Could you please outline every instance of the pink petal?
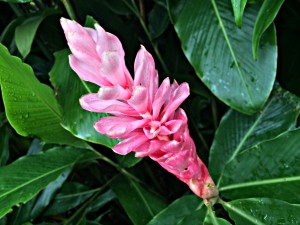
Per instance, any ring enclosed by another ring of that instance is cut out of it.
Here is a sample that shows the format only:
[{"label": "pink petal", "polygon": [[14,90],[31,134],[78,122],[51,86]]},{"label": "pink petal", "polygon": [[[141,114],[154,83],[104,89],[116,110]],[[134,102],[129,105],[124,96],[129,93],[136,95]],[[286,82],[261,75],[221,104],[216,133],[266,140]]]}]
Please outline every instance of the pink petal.
[{"label": "pink petal", "polygon": [[125,89],[119,85],[116,85],[112,87],[103,87],[99,89],[98,94],[99,99],[108,100],[127,100],[131,97],[132,93],[127,89]]},{"label": "pink petal", "polygon": [[178,132],[178,131],[181,127],[183,123],[183,121],[181,120],[173,120],[166,122],[161,128],[160,133],[159,131],[159,135],[170,135],[175,133]]},{"label": "pink petal", "polygon": [[119,84],[121,86],[125,88],[131,87],[133,82],[132,78],[129,73],[124,60],[124,51],[122,45],[120,41],[116,36],[105,31],[103,28],[96,24],[95,27],[98,35],[97,44],[97,48],[96,46],[98,56],[101,58],[102,62],[101,67],[101,71],[102,75],[107,77],[113,85]]},{"label": "pink petal", "polygon": [[110,117],[106,117],[102,118],[97,122],[94,125],[95,129],[100,133],[105,134],[110,137],[113,138],[127,138],[130,133],[135,130],[139,128],[141,128],[146,124],[148,123],[148,120],[144,119],[137,119],[133,117],[119,116],[115,116]]},{"label": "pink petal", "polygon": [[146,114],[148,111],[149,113],[148,102],[148,95],[147,91],[148,91],[145,87],[139,86],[138,86],[134,87],[134,88],[132,97],[128,100],[128,104],[133,108],[140,114]]},{"label": "pink petal", "polygon": [[189,87],[187,83],[183,83],[176,89],[175,90],[170,99],[167,105],[165,106],[163,111],[161,115],[162,115],[161,123],[162,122],[166,122],[169,118],[186,98],[189,96]]},{"label": "pink petal", "polygon": [[161,108],[168,98],[170,90],[170,81],[168,77],[164,79],[162,83],[158,89],[153,102],[152,109],[153,120],[157,120],[159,115],[161,111]]},{"label": "pink petal", "polygon": [[97,34],[98,37],[97,42],[97,52],[99,55],[100,56],[105,52],[117,52],[120,57],[124,57],[125,54],[121,43],[119,39],[114,35],[110,33],[105,31],[100,25],[96,24],[95,23],[95,27]]},{"label": "pink petal", "polygon": [[139,116],[139,114],[131,107],[127,104],[123,102],[116,100],[105,100],[99,99],[99,98],[98,94],[88,94],[81,97],[80,102],[82,108],[89,111],[96,112],[100,112],[109,113],[115,115],[124,115],[135,116]]},{"label": "pink petal", "polygon": [[92,57],[93,58],[98,58],[98,57],[96,49],[96,44],[93,39],[87,31],[81,25],[74,21],[63,18],[62,17],[60,21],[66,37],[69,45],[70,45],[77,49],[77,50],[82,52]]},{"label": "pink petal", "polygon": [[165,141],[157,140],[153,140],[149,141],[144,144],[135,151],[136,152],[135,155],[137,157],[142,157],[149,156],[160,150],[160,149],[165,143]]},{"label": "pink petal", "polygon": [[154,96],[158,88],[158,75],[156,70],[155,69],[155,64],[153,58],[150,53],[146,51],[146,50],[142,45],[141,48],[138,52],[134,63],[135,78],[134,79],[134,86],[136,86],[140,85],[147,88],[148,92],[149,106],[151,106],[154,98]]},{"label": "pink petal", "polygon": [[135,134],[128,138],[124,140],[115,146],[113,147],[113,151],[114,151],[119,154],[124,155],[128,154],[130,152],[134,151],[142,145],[146,143],[148,140],[148,138],[141,132],[136,132]]},{"label": "pink petal", "polygon": [[95,43],[97,43],[97,33],[95,29],[84,27],[84,28],[86,31],[88,33]]},{"label": "pink petal", "polygon": [[86,61],[81,61],[76,58],[72,55],[70,55],[69,58],[70,65],[73,70],[77,73],[80,78],[80,79],[94,83],[100,86],[111,86],[111,84],[106,78],[101,76],[99,73],[99,68],[98,68],[96,63],[91,65],[90,64],[85,62]]}]

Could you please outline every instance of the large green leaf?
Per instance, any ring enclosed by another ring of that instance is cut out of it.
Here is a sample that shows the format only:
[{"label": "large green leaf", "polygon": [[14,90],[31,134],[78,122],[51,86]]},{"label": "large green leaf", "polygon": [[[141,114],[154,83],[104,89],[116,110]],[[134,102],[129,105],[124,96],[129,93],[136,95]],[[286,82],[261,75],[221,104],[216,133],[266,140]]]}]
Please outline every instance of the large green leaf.
[{"label": "large green leaf", "polygon": [[0,168],[0,218],[11,210],[11,207],[20,203],[25,203],[37,194],[41,190],[47,186],[50,182],[55,180],[64,170],[73,166],[87,152],[86,150],[67,147],[65,148],[55,148],[39,154],[31,156],[25,156],[7,166]]},{"label": "large green leaf", "polygon": [[234,14],[235,21],[237,25],[237,26],[241,27],[242,25],[242,18],[243,14],[247,1],[248,0],[231,0],[231,2]]},{"label": "large green leaf", "polygon": [[44,215],[54,215],[66,212],[71,209],[75,208],[89,198],[95,191],[91,190],[86,186],[82,184],[75,182],[68,182],[70,183],[65,183],[61,190],[57,193],[53,200],[45,212]]},{"label": "large green leaf", "polygon": [[210,4],[207,0],[169,0],[169,8],[172,20],[176,31],[180,39],[184,53],[194,68],[197,74],[201,79],[219,99],[231,107],[247,114],[251,114],[259,110],[265,102],[271,92],[275,78],[277,63],[277,52],[275,31],[274,26],[267,30],[261,40],[261,44],[259,47],[257,62],[253,59],[251,50],[252,44],[251,38],[255,21],[259,8],[257,5],[252,5],[246,8],[244,15],[244,25],[240,30],[236,25],[232,13],[231,4],[229,0],[211,0]]},{"label": "large green leaf", "polygon": [[261,111],[251,116],[248,116],[233,110],[229,110],[222,119],[218,129],[217,129],[210,153],[209,169],[213,178],[216,179],[220,176],[227,162],[234,158],[240,152],[262,141],[273,138],[285,131],[295,127],[296,120],[300,112],[299,105],[300,98],[280,89],[274,90],[272,96]]},{"label": "large green leaf", "polygon": [[71,52],[68,50],[62,50],[62,51],[55,53],[55,63],[50,73],[50,79],[56,91],[59,104],[62,106],[64,112],[63,117],[62,123],[63,127],[69,131],[75,136],[81,139],[91,142],[104,145],[111,148],[118,143],[118,140],[109,138],[105,135],[100,134],[94,129],[93,124],[102,117],[107,116],[107,114],[101,113],[95,113],[87,111],[81,108],[79,102],[79,98],[83,95],[92,92],[97,92],[99,87],[93,86],[84,81],[80,80],[76,73],[70,68],[69,63],[68,56]]},{"label": "large green leaf", "polygon": [[[166,208],[157,214],[148,224],[149,225],[171,225],[178,224],[184,219],[188,219],[189,221],[191,216],[196,210],[197,212],[197,220],[200,221],[204,221],[204,219],[206,211],[205,207],[203,207],[203,203],[202,199],[201,199],[195,195],[189,195],[181,197],[172,203]],[[201,212],[197,211],[201,209],[202,209]]]},{"label": "large green leaf", "polygon": [[86,146],[86,144],[73,136],[60,125],[62,114],[60,108],[55,99],[52,89],[46,85],[39,82],[35,76],[30,66],[21,62],[19,58],[10,55],[8,51],[4,46],[0,44],[0,82],[7,118],[15,130],[22,136],[36,136],[48,143],[69,144],[75,146]]},{"label": "large green leaf", "polygon": [[229,202],[223,202],[222,204],[231,217],[234,221],[236,225],[273,225],[278,224],[295,225],[299,224],[300,218],[300,205],[290,204],[284,201],[274,199],[262,198],[255,198],[251,199],[241,199]]},{"label": "large green leaf", "polygon": [[130,178],[124,176],[124,175],[120,175],[109,184],[112,189],[116,195],[121,204],[134,225],[143,225],[147,223],[155,215],[159,212],[166,207],[166,204],[162,198],[148,191],[135,181]]},{"label": "large green leaf", "polygon": [[255,197],[272,197],[294,203],[300,203],[300,197],[299,193],[300,187],[300,156],[299,152],[300,146],[300,129],[286,132],[276,138],[269,141],[263,142],[241,153],[227,164],[224,170],[219,187],[222,196],[232,199],[236,198]]},{"label": "large green leaf", "polygon": [[267,29],[273,22],[276,16],[284,1],[285,0],[264,0],[256,20],[253,32],[252,41],[252,46],[253,56],[256,61],[259,47],[259,43],[261,38],[263,34]]},{"label": "large green leaf", "polygon": [[57,179],[49,184],[41,193],[37,198],[34,204],[34,205],[30,211],[30,219],[32,220],[34,219],[44,211],[47,206],[48,208],[49,203],[52,202],[55,195],[58,189],[60,189],[68,177],[71,171],[71,168],[67,168]]},{"label": "large green leaf", "polygon": [[16,45],[23,58],[25,58],[29,53],[30,52],[33,41],[38,28],[41,23],[46,17],[55,13],[59,13],[60,12],[56,9],[50,9],[52,8],[45,10],[43,13],[35,15],[34,14],[23,21],[23,23],[17,27],[16,26],[15,35],[15,39]]}]

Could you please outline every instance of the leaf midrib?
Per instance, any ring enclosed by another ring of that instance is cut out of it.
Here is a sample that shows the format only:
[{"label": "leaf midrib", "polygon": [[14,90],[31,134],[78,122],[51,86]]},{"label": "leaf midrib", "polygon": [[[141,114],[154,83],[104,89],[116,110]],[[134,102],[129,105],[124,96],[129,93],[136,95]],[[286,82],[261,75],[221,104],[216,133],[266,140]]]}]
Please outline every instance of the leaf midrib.
[{"label": "leaf midrib", "polygon": [[215,13],[219,22],[220,27],[222,31],[227,44],[230,51],[232,57],[234,61],[234,63],[236,67],[241,80],[244,87],[249,100],[250,100],[250,103],[253,107],[253,101],[248,88],[245,80],[244,75],[241,70],[234,52],[227,34],[226,30],[222,21],[222,19],[220,15],[219,10],[215,1],[216,0],[211,0],[211,2],[213,6]]},{"label": "leaf midrib", "polygon": [[239,209],[235,207],[229,203],[225,202],[222,203],[233,211],[249,221],[255,225],[265,225],[265,223],[263,223],[256,218]]},{"label": "leaf midrib", "polygon": [[291,182],[296,181],[300,181],[300,176],[297,176],[293,177],[284,177],[278,178],[268,179],[257,181],[251,181],[247,182],[239,183],[234,184],[225,186],[220,188],[219,190],[222,191],[227,191],[229,190],[242,188],[249,187],[264,185],[269,185],[274,184]]},{"label": "leaf midrib", "polygon": [[136,185],[134,181],[133,181],[129,178],[128,178],[133,187],[137,192],[137,193],[140,197],[142,201],[145,205],[151,216],[152,217],[154,217],[154,214],[150,206],[146,200],[144,196]]},{"label": "leaf midrib", "polygon": [[51,172],[44,173],[43,175],[39,176],[35,177],[37,178],[31,179],[31,180],[26,182],[21,185],[17,186],[17,187],[10,190],[11,191],[6,192],[1,195],[0,196],[0,201],[2,197],[10,194],[17,190],[22,188],[35,182],[36,181],[45,177],[53,174],[59,171],[59,170],[63,170],[68,167],[72,166],[72,164],[73,164],[78,160],[76,160],[73,162],[68,164],[50,171]]},{"label": "leaf midrib", "polygon": [[[240,142],[234,151],[232,155],[227,161],[225,164],[225,166],[232,160],[233,160],[240,151],[243,145],[244,145],[248,138],[252,133],[252,132],[260,121],[273,101],[274,101],[274,98],[272,98],[267,104],[262,112],[259,116],[251,126],[246,133],[244,137]],[[218,180],[217,186],[219,187],[220,182],[222,178],[224,169],[223,170]]]}]

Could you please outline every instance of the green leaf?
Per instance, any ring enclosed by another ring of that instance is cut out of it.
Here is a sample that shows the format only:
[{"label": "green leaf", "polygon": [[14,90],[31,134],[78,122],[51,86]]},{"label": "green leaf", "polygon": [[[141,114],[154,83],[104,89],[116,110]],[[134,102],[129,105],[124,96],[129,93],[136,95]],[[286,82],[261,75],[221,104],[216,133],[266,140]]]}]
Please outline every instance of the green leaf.
[{"label": "green leaf", "polygon": [[224,219],[216,217],[215,213],[209,205],[208,210],[209,213],[206,216],[203,224],[206,225],[230,225],[232,224],[228,221]]},{"label": "green leaf", "polygon": [[300,100],[299,98],[279,88],[273,91],[272,96],[261,111],[251,116],[248,116],[233,110],[229,110],[222,119],[218,128],[211,148],[210,155],[209,170],[212,177],[216,180],[221,174],[227,162],[235,158],[238,153],[258,143],[275,137],[286,130],[293,129],[296,124],[296,120],[300,112],[299,106]]},{"label": "green leaf", "polygon": [[102,194],[94,200],[92,204],[87,208],[87,211],[88,213],[97,211],[98,210],[102,207],[107,203],[115,199],[116,197],[116,196],[112,190],[110,188],[108,191]]},{"label": "green leaf", "polygon": [[[31,220],[35,219],[38,215],[40,215],[42,211],[46,208],[53,199],[55,194],[57,191],[64,183],[68,177],[71,171],[71,168],[67,168],[57,179],[49,184],[41,193],[36,200],[34,205],[31,211],[30,212],[30,216]],[[62,207],[61,205],[59,208]]]},{"label": "green leaf", "polygon": [[229,202],[223,202],[222,204],[231,217],[234,221],[236,225],[263,225],[286,224],[293,225],[299,224],[300,218],[300,205],[290,204],[284,201],[274,199],[262,198],[252,199],[241,199]]},{"label": "green leaf", "polygon": [[232,8],[233,8],[234,16],[236,24],[238,27],[242,27],[242,18],[245,7],[246,6],[247,0],[231,0]]},{"label": "green leaf", "polygon": [[134,225],[141,225],[145,224],[155,215],[159,212],[166,207],[164,200],[160,197],[148,191],[135,181],[122,175],[120,175],[109,184],[112,189],[116,195],[122,206],[131,220]]},{"label": "green leaf", "polygon": [[16,45],[23,58],[25,58],[29,53],[30,52],[33,41],[38,28],[42,21],[48,16],[60,12],[56,9],[53,9],[49,8],[42,13],[37,15],[34,15],[34,14],[30,17],[24,20],[24,22],[16,28],[15,33],[15,37]]},{"label": "green leaf", "polygon": [[246,114],[252,114],[258,111],[266,101],[272,89],[275,79],[277,63],[277,52],[275,30],[273,25],[267,30],[262,38],[258,54],[260,60],[254,61],[251,50],[252,43],[250,38],[252,35],[255,20],[259,9],[257,5],[252,5],[246,8],[244,15],[244,19],[245,23],[240,30],[236,25],[231,10],[231,5],[229,0],[211,0],[211,4],[206,0],[182,0],[173,1],[169,0],[169,7],[171,18],[182,45],[183,50],[187,58],[194,68],[197,74],[212,92],[222,101],[231,107]]},{"label": "green leaf", "polygon": [[300,129],[287,132],[270,141],[263,142],[241,153],[227,164],[222,175],[219,189],[222,195],[229,199],[251,197],[272,197],[294,203],[300,203],[300,197],[299,193],[300,187],[300,156],[299,152],[300,146]]},{"label": "green leaf", "polygon": [[11,50],[16,47],[14,38],[15,32],[16,27],[23,23],[23,22],[27,17],[28,19],[28,15],[23,15],[25,16],[18,17],[10,21],[10,22],[5,28],[1,34],[0,38],[0,42],[4,45],[8,47]]},{"label": "green leaf", "polygon": [[[107,8],[108,8],[114,13],[119,15],[123,15],[127,16],[132,13],[131,12],[129,8],[126,5],[123,0],[122,1],[118,0],[104,0],[103,2]],[[129,0],[124,0],[127,1]]]},{"label": "green leaf", "polygon": [[67,144],[80,147],[87,147],[85,143],[74,137],[68,132],[62,128],[60,124],[62,116],[62,114],[54,96],[52,89],[46,85],[39,82],[35,76],[30,66],[21,62],[19,58],[10,55],[8,51],[4,46],[0,44],[0,82],[5,109],[8,120],[17,133],[23,136],[36,136],[48,143]]},{"label": "green leaf", "polygon": [[62,51],[55,53],[55,62],[53,67],[49,74],[51,82],[55,88],[57,94],[57,98],[59,103],[62,107],[64,112],[62,121],[62,125],[65,129],[69,131],[75,136],[81,139],[91,142],[104,145],[111,148],[118,143],[118,140],[109,138],[105,135],[100,134],[94,129],[93,125],[97,120],[108,115],[104,113],[95,113],[87,111],[80,107],[79,100],[82,95],[87,94],[93,92],[97,92],[98,87],[94,85],[92,86],[88,85],[85,81],[80,80],[76,73],[70,68],[69,64],[68,55],[70,54],[69,50],[62,50]]},{"label": "green leaf", "polygon": [[258,57],[259,42],[263,34],[273,22],[276,16],[284,1],[285,0],[275,0],[277,1],[271,0],[264,0],[256,20],[253,32],[252,41],[252,46],[253,56],[256,61]]},{"label": "green leaf", "polygon": [[62,188],[60,192],[58,192],[49,206],[45,212],[44,215],[48,216],[50,215],[54,215],[66,212],[71,209],[75,208],[76,207],[88,199],[95,191],[91,190],[86,186],[82,184],[74,182],[70,183],[65,183]]},{"label": "green leaf", "polygon": [[169,24],[169,18],[168,13],[165,7],[164,7],[159,4],[155,4],[153,8],[149,13],[148,16],[149,26],[149,30],[151,38],[154,39],[160,36],[167,28]]},{"label": "green leaf", "polygon": [[142,160],[144,158],[136,158],[134,153],[129,153],[129,154],[122,156],[124,155],[115,154],[117,155],[115,155],[118,161],[118,164],[123,168],[127,168],[132,167]]},{"label": "green leaf", "polygon": [[31,156],[25,156],[19,159],[7,166],[0,168],[0,218],[9,212],[14,205],[21,203],[25,203],[37,194],[41,190],[46,187],[49,183],[53,181],[65,170],[71,167],[87,152],[86,150],[67,147],[65,148],[59,147],[61,148],[55,148],[39,154]]},{"label": "green leaf", "polygon": [[[184,219],[190,220],[191,215],[195,212],[197,212],[197,220],[199,221],[204,220],[205,215],[206,211],[205,207],[203,207],[203,200],[198,197],[194,195],[188,195],[180,198],[176,200],[167,207],[157,214],[147,225],[168,225],[181,224],[180,222]],[[198,210],[200,209],[201,211]]]}]

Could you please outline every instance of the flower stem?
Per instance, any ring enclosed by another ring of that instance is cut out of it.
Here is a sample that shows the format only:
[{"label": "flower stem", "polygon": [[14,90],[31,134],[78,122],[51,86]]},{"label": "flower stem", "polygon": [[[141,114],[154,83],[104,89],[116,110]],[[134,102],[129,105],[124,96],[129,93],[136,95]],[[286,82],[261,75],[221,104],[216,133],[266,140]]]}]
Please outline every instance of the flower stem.
[{"label": "flower stem", "polygon": [[75,20],[76,20],[76,16],[72,7],[69,1],[70,0],[61,0],[61,1],[65,7],[66,10],[70,18],[70,19]]},{"label": "flower stem", "polygon": [[214,212],[212,208],[212,206],[208,206],[208,212],[211,218],[211,221],[213,225],[219,225],[218,221],[217,220]]},{"label": "flower stem", "polygon": [[138,182],[139,183],[143,183],[143,182],[133,175],[123,168],[122,168],[116,163],[111,160],[94,149],[91,148],[90,150],[94,152],[98,157],[99,159],[104,161],[114,167],[123,174],[128,177]]},{"label": "flower stem", "polygon": [[[154,43],[149,31],[145,23],[145,16],[143,15],[144,11],[143,12],[144,8],[139,11],[137,6],[134,0],[131,1],[131,5],[125,0],[125,1],[123,0],[124,4],[134,13],[139,20],[140,23],[146,35],[149,40],[152,47],[165,73],[169,74],[169,71],[159,51],[156,43]],[[141,2],[140,0],[140,4],[141,6]]]}]

